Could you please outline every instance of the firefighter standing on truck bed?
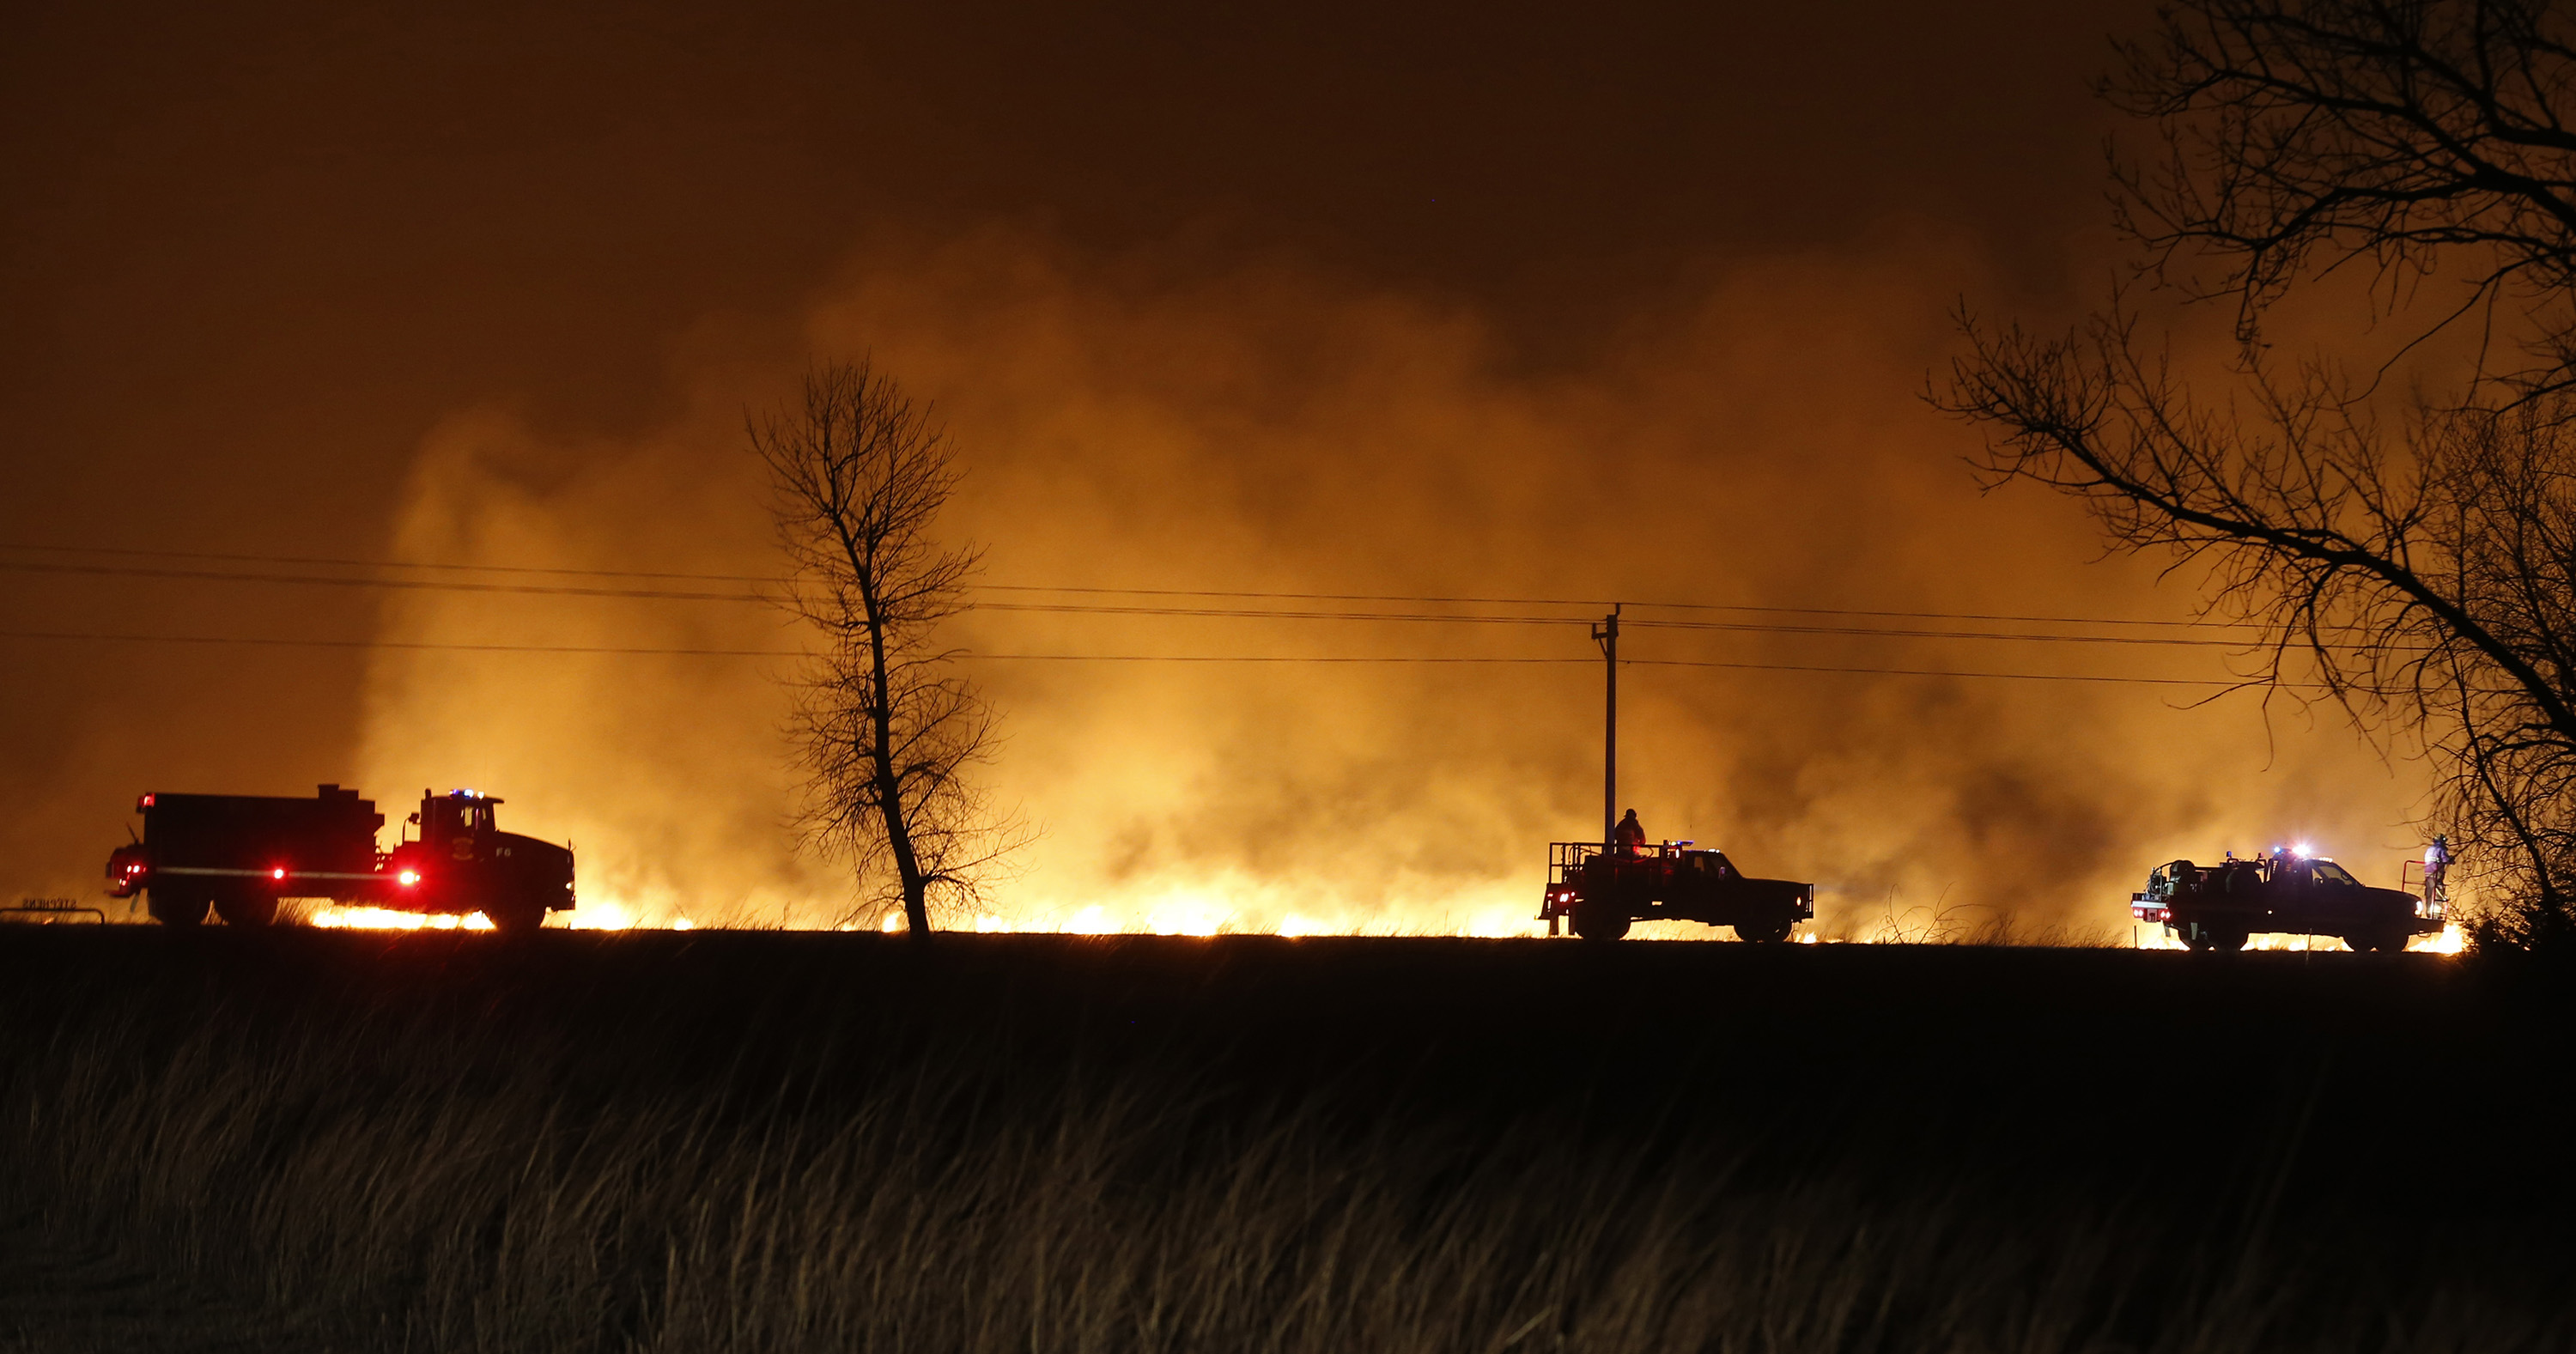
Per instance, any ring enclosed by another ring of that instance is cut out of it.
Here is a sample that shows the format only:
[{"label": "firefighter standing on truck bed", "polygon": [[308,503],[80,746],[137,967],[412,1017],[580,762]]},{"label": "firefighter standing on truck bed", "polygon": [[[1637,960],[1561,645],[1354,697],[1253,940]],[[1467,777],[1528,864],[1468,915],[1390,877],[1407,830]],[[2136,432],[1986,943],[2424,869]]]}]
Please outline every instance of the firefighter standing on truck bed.
[{"label": "firefighter standing on truck bed", "polygon": [[1646,836],[1637,818],[1636,811],[1632,808],[1626,811],[1624,816],[1613,830],[1612,844],[1615,854],[1629,858],[1636,858],[1643,855]]}]

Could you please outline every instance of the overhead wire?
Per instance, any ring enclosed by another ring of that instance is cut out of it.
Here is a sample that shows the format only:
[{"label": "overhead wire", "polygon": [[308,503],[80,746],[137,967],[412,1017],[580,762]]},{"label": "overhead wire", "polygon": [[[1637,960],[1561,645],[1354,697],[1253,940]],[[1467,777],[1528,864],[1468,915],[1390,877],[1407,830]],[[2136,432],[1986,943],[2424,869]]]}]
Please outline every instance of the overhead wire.
[{"label": "overhead wire", "polygon": [[[125,565],[0,561],[0,569],[47,574],[131,576],[207,581],[619,599],[775,603],[776,593],[335,576]],[[1591,621],[1591,616],[1039,602],[984,601],[971,607],[992,612],[1173,618],[1560,626]],[[0,550],[217,562],[616,579],[758,583],[783,587],[789,580],[753,575],[582,569],[103,547],[71,547],[0,543]],[[2248,648],[2247,640],[2155,635],[2075,635],[1628,617],[1624,623],[1638,629],[1902,639]],[[797,658],[797,651],[633,646],[480,645],[0,631],[12,638],[544,653],[658,654]],[[1584,599],[1268,592],[1245,590],[1135,589],[1065,585],[981,584],[978,591],[1092,596],[1570,607],[1613,605]],[[1638,608],[1810,616],[2131,626],[2223,628],[2223,623],[1684,603],[1626,603]],[[2229,686],[2239,682],[2214,679],[1954,671],[1943,669],[1631,658],[1627,664],[1752,670]],[[1544,664],[1592,662],[1589,658],[1477,656],[1329,656],[980,654],[990,659],[1072,661]]]},{"label": "overhead wire", "polygon": [[[582,645],[560,645],[141,634],[126,632],[0,630],[0,639],[12,639],[371,650],[720,657],[812,658],[815,654],[802,650]],[[1059,654],[960,651],[959,658],[1004,661],[1179,663],[1590,666],[1602,660],[1586,657],[1534,656]],[[2116,675],[2017,673],[1861,666],[1775,664],[1709,660],[1622,658],[1622,666],[1700,668],[1779,672],[1884,675],[2231,688],[2253,684],[2241,679],[2159,678]]]},{"label": "overhead wire", "polygon": [[555,595],[592,597],[756,603],[776,600],[763,594],[695,592],[664,589],[622,589],[559,585],[484,583],[461,581],[363,578],[126,566],[30,563],[0,560],[0,569],[25,573],[98,576],[128,576],[173,579],[467,593]]},{"label": "overhead wire", "polygon": [[[1724,611],[1764,614],[1845,616],[1874,619],[1915,619],[2037,624],[2074,624],[2169,628],[2254,628],[2250,622],[1975,613],[1579,598],[1340,593],[1227,589],[1124,588],[1106,586],[976,583],[972,590],[992,592],[1258,600],[1370,602],[1428,605],[1490,605],[1604,608],[1616,605],[1642,609]],[[793,580],[775,575],[589,569],[285,555],[0,543],[0,550],[270,564],[677,581],[751,583],[785,587]],[[684,594],[691,600],[768,601],[767,594]],[[268,576],[208,571],[177,576],[269,582]],[[655,591],[603,595],[661,597],[667,594]],[[0,568],[26,569],[22,565],[0,561]],[[361,585],[367,580],[332,580]]]},{"label": "overhead wire", "polygon": [[[356,578],[110,565],[52,564],[0,561],[0,569],[41,574],[127,576],[175,579],[487,594],[773,604],[778,595],[466,581]],[[1488,614],[1007,602],[977,602],[970,609],[1002,613],[1071,614],[1175,618],[1557,626],[1589,622],[1589,616],[1493,615]],[[1634,616],[1624,622],[1634,628],[1911,639],[2244,648],[2246,640],[2152,635],[2067,635],[1786,624],[1769,622],[1668,620]],[[1908,615],[1930,620],[1938,613],[1878,613],[1795,609],[1797,614]],[[1295,594],[1248,594],[1286,599]],[[1103,589],[1052,589],[1056,591],[1111,591]],[[1688,604],[1704,610],[1722,609],[1711,605]],[[1784,608],[1742,609],[1787,612]],[[1500,605],[1504,599],[1482,599]]]}]

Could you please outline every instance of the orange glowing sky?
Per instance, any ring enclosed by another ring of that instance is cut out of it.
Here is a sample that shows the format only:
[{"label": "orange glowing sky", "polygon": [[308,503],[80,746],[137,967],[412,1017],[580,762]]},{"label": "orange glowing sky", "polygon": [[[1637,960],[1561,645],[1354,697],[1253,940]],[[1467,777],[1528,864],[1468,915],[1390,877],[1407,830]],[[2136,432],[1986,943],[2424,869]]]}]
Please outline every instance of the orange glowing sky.
[{"label": "orange glowing sky", "polygon": [[[2142,561],[2099,563],[2081,516],[2034,493],[1979,494],[1960,463],[1974,443],[1919,402],[1960,298],[2049,320],[2083,302],[2110,262],[2090,78],[2142,5],[1456,6],[1324,3],[1257,15],[1190,6],[450,6],[422,15],[274,5],[26,15],[0,63],[0,417],[11,465],[0,543],[738,575],[774,567],[739,429],[813,358],[869,352],[944,410],[973,475],[948,528],[988,544],[993,582],[2179,619],[2193,595]],[[423,785],[483,785],[507,799],[503,826],[576,844],[587,898],[635,923],[875,924],[828,865],[789,849],[776,664],[657,655],[485,656],[369,643],[770,649],[786,641],[760,609],[13,571],[1,594],[0,888],[85,892],[143,788],[293,793],[336,779],[397,805]],[[1527,925],[1544,841],[1598,831],[1598,674],[1583,668],[987,663],[975,673],[1007,713],[995,791],[1045,830],[1019,871],[957,923],[1085,929],[1491,930]],[[1759,870],[1821,881],[1838,935],[1967,910],[2074,927],[2117,925],[2131,879],[2156,860],[2306,834],[2376,882],[2410,852],[2419,781],[2321,716],[2184,702],[2152,688],[1855,673],[1656,668],[1632,676],[1626,782],[1654,832],[1727,845]],[[1559,630],[977,614],[957,638],[983,651],[1383,657],[1584,655],[1577,605]],[[1666,632],[1639,655],[1799,667],[2206,675],[2217,655],[1767,633]],[[270,646],[28,638],[68,633],[296,641]],[[0,563],[89,560],[10,549]]]}]

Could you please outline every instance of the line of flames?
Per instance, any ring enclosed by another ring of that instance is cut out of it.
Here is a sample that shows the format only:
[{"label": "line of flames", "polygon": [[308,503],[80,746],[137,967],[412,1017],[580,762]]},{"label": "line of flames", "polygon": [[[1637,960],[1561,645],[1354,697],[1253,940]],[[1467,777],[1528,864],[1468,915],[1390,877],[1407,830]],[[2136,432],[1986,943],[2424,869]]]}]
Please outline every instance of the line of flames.
[{"label": "line of flames", "polygon": [[[1453,936],[1479,939],[1543,936],[1544,927],[1499,913],[1480,914],[1463,923],[1432,926],[1385,921],[1362,924],[1288,913],[1271,926],[1248,925],[1238,916],[1200,908],[1115,917],[1105,906],[1092,905],[1059,919],[1016,921],[993,913],[975,916],[971,930],[985,934],[1150,935],[1169,936],[1270,935],[1292,939],[1309,936]],[[463,916],[408,913],[378,907],[322,905],[308,915],[310,925],[335,929],[489,931],[493,924],[480,912]],[[636,909],[613,903],[587,904],[549,919],[548,926],[577,930],[693,930],[696,923],[683,915],[656,922],[643,921]],[[2252,938],[2248,949],[2276,951],[2322,951],[2346,948],[2340,940],[2327,936],[2263,935]],[[2437,935],[2417,938],[2407,947],[2414,952],[2454,955],[2464,952],[2464,938],[2456,925],[2448,925]],[[2134,948],[2183,950],[2184,943],[2156,928],[2140,928],[2131,936]],[[832,928],[844,932],[866,929],[899,934],[905,927],[901,913],[887,913],[871,927],[851,921]],[[1798,943],[1871,943],[1880,937],[1825,938],[1804,929],[1794,937]]]},{"label": "line of flames", "polygon": [[[409,931],[426,930],[456,930],[489,931],[495,927],[481,911],[465,915],[412,913],[378,907],[326,904],[315,907],[306,919],[312,925],[323,928]],[[683,915],[658,924],[641,922],[635,910],[612,903],[583,905],[549,918],[548,925],[578,930],[620,931],[634,929],[694,930],[694,923]]]}]

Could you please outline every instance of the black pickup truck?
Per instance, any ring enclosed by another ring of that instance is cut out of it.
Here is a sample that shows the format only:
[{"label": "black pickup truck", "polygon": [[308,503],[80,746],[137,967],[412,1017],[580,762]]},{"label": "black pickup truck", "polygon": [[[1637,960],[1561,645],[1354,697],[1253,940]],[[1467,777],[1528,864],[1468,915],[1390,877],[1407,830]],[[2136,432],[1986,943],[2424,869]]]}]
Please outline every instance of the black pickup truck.
[{"label": "black pickup truck", "polygon": [[1556,935],[1561,921],[1569,921],[1577,937],[1608,942],[1625,936],[1634,920],[1687,920],[1713,926],[1731,926],[1744,941],[1770,943],[1788,940],[1796,923],[1814,918],[1814,884],[1747,877],[1718,849],[1695,849],[1689,842],[1640,845],[1629,851],[1607,849],[1600,843],[1551,842],[1549,876],[1539,916]]},{"label": "black pickup truck", "polygon": [[2185,858],[2156,867],[2144,890],[2132,895],[2131,912],[2137,921],[2159,924],[2197,951],[2231,951],[2243,948],[2252,935],[2267,933],[2336,936],[2354,950],[2403,950],[2413,937],[2443,931],[2445,907],[2437,884],[2427,886],[2422,897],[2400,890],[2365,886],[2333,859],[2285,852],[2202,865]]}]

